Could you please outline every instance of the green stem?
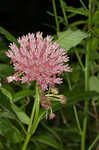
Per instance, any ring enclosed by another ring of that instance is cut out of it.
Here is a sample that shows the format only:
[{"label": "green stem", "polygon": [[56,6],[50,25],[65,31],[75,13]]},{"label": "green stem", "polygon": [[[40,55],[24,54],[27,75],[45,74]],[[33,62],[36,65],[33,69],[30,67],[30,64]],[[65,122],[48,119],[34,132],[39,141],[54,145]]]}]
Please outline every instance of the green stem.
[{"label": "green stem", "polygon": [[93,0],[93,14],[95,12],[96,0]]},{"label": "green stem", "polygon": [[96,143],[99,139],[99,135],[97,135],[97,136],[93,142],[89,147],[88,150],[92,150],[92,149],[95,145]]},{"label": "green stem", "polygon": [[[81,142],[81,150],[85,150],[85,145],[86,135],[87,125],[87,121],[88,107],[88,103],[89,103],[87,99],[86,99],[84,107],[84,112],[85,116],[83,122],[83,130]],[[86,62],[85,75],[85,90],[88,91],[89,87],[89,52],[90,48],[89,43],[91,44],[92,43],[88,42],[88,48],[86,56]]]},{"label": "green stem", "polygon": [[88,22],[85,20],[79,20],[81,21],[76,21],[68,25],[71,27],[77,26],[82,24],[86,24]]},{"label": "green stem", "polygon": [[31,137],[35,132],[39,122],[38,123],[39,117],[39,104],[40,100],[39,95],[39,91],[37,83],[36,84],[36,90],[35,99],[35,103],[34,103],[31,116],[30,123],[29,123],[27,135],[23,146],[22,149],[22,150],[26,150],[26,149]]},{"label": "green stem", "polygon": [[56,7],[55,0],[52,0],[53,9],[55,17],[56,25],[57,32],[59,32],[59,25],[57,13]]},{"label": "green stem", "polygon": [[81,131],[80,123],[78,117],[77,110],[75,105],[73,105],[74,112],[77,124],[78,128],[80,132],[81,135],[82,133],[82,129]]},{"label": "green stem", "polygon": [[44,113],[41,113],[37,119],[37,120],[33,125],[31,130],[32,132],[32,134],[34,134],[39,123],[45,115],[46,113],[46,111],[42,112]]},{"label": "green stem", "polygon": [[[85,76],[85,91],[88,91],[89,89],[89,70],[90,64],[89,59],[90,61],[90,56],[91,42],[91,38],[89,37],[88,41],[88,45],[86,55],[86,61]],[[81,150],[85,150],[85,146],[86,136],[87,125],[87,121],[88,107],[88,102],[89,104],[88,100],[85,101],[84,110],[85,116],[83,122],[83,129],[81,141]],[[88,17],[89,15],[88,20],[88,30],[90,33],[91,29],[91,20],[92,12],[91,14],[92,8],[92,0],[89,0],[89,12]]]},{"label": "green stem", "polygon": [[67,122],[67,121],[64,114],[62,110],[60,111],[63,122],[65,125]]},{"label": "green stem", "polygon": [[67,73],[66,72],[66,76],[68,85],[70,92],[72,90],[72,86],[71,85],[70,79]]},{"label": "green stem", "polygon": [[68,25],[68,20],[65,9],[64,10],[64,5],[63,0],[59,0],[60,2],[61,7],[64,18],[64,20],[67,27]]},{"label": "green stem", "polygon": [[84,0],[80,0],[80,2],[85,10],[88,10],[86,6],[83,1]]},{"label": "green stem", "polygon": [[75,48],[75,53],[80,65],[83,71],[85,71],[85,69],[80,57],[77,50]]},{"label": "green stem", "polygon": [[31,133],[29,132],[26,137],[24,144],[22,148],[22,150],[26,150],[26,149],[31,137]]},{"label": "green stem", "polygon": [[38,119],[39,121],[38,117],[39,119],[39,115],[40,101],[39,92],[38,85],[36,85],[36,110],[33,124],[31,131],[33,135],[36,129],[38,124]]},{"label": "green stem", "polygon": [[[35,114],[35,118],[38,117],[39,113],[39,100],[40,102],[39,97],[39,93],[37,85],[38,86],[36,83],[36,99],[34,103],[34,104],[31,115],[30,122],[28,128],[28,132],[30,132],[33,121],[34,117]],[[35,113],[36,110],[36,115]]]},{"label": "green stem", "polygon": [[33,121],[34,116],[35,112],[36,104],[36,100],[34,103],[34,107],[33,105],[31,116],[30,121],[28,128],[28,132],[30,132]]},{"label": "green stem", "polygon": [[33,120],[38,119],[39,113],[40,101],[39,89],[37,83],[36,86],[36,110],[35,119]]},{"label": "green stem", "polygon": [[[82,134],[82,132],[80,124],[78,117],[77,110],[75,105],[73,105],[73,109],[74,111],[75,117],[79,131],[80,131],[80,134]],[[70,92],[72,89],[72,88],[70,80],[68,74],[67,76],[67,80]]]}]

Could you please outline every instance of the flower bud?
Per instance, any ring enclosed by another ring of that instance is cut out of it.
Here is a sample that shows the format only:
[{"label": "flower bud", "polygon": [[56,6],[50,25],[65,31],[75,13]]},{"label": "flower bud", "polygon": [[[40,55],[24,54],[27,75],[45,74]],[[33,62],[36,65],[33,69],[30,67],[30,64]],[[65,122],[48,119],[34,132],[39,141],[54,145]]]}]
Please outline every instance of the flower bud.
[{"label": "flower bud", "polygon": [[49,119],[51,119],[55,118],[56,115],[53,113],[52,112],[49,116]]},{"label": "flower bud", "polygon": [[47,100],[46,96],[42,96],[41,99],[41,106],[47,110],[49,110],[51,107],[51,102]]},{"label": "flower bud", "polygon": [[7,77],[8,84],[9,83],[11,82],[16,79],[15,78],[14,76],[11,76]]},{"label": "flower bud", "polygon": [[63,94],[61,97],[61,104],[66,104],[66,98]]},{"label": "flower bud", "polygon": [[58,94],[59,92],[57,88],[51,88],[51,92],[54,94]]}]

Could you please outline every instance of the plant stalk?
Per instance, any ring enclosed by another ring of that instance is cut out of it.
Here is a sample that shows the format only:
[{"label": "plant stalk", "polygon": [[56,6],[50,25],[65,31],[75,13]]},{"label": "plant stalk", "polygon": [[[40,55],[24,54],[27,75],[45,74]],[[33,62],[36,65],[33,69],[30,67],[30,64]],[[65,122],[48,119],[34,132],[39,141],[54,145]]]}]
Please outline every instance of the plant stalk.
[{"label": "plant stalk", "polygon": [[[78,115],[76,106],[74,105],[73,104],[73,108],[76,121],[80,134],[82,134],[82,130],[80,124]],[[67,80],[70,92],[72,89],[72,88],[70,80],[68,74],[66,74],[67,76],[66,75],[67,79]]]},{"label": "plant stalk", "polygon": [[83,1],[84,0],[80,0],[80,2],[85,10],[88,10],[86,6]]},{"label": "plant stalk", "polygon": [[77,110],[75,105],[73,105],[74,112],[77,124],[80,134],[82,134],[82,130],[80,124],[78,117]]},{"label": "plant stalk", "polygon": [[31,133],[29,132],[26,137],[24,144],[22,148],[22,150],[26,150],[26,149],[31,137]]},{"label": "plant stalk", "polygon": [[[88,41],[88,45],[86,53],[86,59],[85,74],[85,91],[88,91],[89,89],[89,73],[90,61],[90,57],[91,43],[91,37],[89,37]],[[84,107],[84,114],[85,114],[83,122],[83,130],[81,140],[81,150],[85,150],[86,135],[87,129],[87,121],[88,109],[88,105],[89,103],[87,99],[86,99]],[[88,22],[88,32],[92,31],[91,30],[91,24],[92,10],[92,0],[89,0],[89,7]]]},{"label": "plant stalk", "polygon": [[88,150],[92,150],[96,143],[99,139],[99,134],[98,134],[93,142],[89,147]]},{"label": "plant stalk", "polygon": [[85,71],[85,68],[82,62],[77,50],[75,48],[75,53],[79,63],[83,71]]},{"label": "plant stalk", "polygon": [[61,31],[60,30],[58,19],[56,7],[55,0],[52,0],[53,9],[55,17],[56,27],[57,32]]},{"label": "plant stalk", "polygon": [[63,0],[59,0],[60,2],[61,7],[62,11],[64,17],[65,25],[68,26],[68,20],[65,9],[64,10],[64,5]]},{"label": "plant stalk", "polygon": [[33,121],[33,119],[35,114],[36,104],[36,100],[34,103],[34,107],[33,105],[31,116],[30,121],[28,128],[28,132],[30,132]]},{"label": "plant stalk", "polygon": [[28,128],[27,135],[25,141],[23,145],[22,150],[26,150],[31,137],[35,132],[39,122],[40,121],[39,116],[39,106],[40,100],[38,86],[36,82],[36,89],[35,100],[32,111],[31,116],[30,122]]}]

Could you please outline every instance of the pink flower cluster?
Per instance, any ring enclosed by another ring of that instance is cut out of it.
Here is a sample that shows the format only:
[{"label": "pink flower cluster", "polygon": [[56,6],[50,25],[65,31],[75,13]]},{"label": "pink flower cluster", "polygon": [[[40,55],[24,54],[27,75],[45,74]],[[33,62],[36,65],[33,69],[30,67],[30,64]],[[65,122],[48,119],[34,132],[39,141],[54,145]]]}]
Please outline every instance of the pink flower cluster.
[{"label": "pink flower cluster", "polygon": [[22,36],[22,37],[18,39],[19,45],[20,43],[20,48],[17,47],[15,43],[11,43],[9,47],[10,47],[10,49],[6,54],[10,59],[11,57],[11,62],[13,63],[16,73],[12,76],[8,77],[8,82],[12,82],[14,80],[21,80],[22,83],[29,83],[33,80],[37,80],[40,88],[43,90],[47,90],[48,88],[48,86],[53,86],[56,84],[61,84],[62,82],[62,78],[59,77],[62,73],[64,71],[70,72],[71,70],[68,64],[64,63],[69,61],[69,59],[66,54],[66,52],[64,49],[60,48],[59,49],[59,44],[56,42],[52,42],[52,37],[50,36],[45,37],[47,38],[43,38],[42,33],[38,32],[37,31],[36,35],[32,33],[31,35],[30,33],[25,36]]}]

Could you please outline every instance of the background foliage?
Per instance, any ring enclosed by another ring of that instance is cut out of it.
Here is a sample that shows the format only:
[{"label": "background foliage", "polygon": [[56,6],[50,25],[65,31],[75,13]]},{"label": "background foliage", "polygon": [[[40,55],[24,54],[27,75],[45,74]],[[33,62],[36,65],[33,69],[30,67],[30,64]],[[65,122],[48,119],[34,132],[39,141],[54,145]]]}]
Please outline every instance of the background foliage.
[{"label": "background foliage", "polygon": [[[65,48],[70,58],[70,64],[72,68],[72,73],[63,73],[62,77],[64,81],[62,85],[58,86],[60,93],[65,95],[68,102],[64,105],[57,103],[53,104],[53,109],[56,114],[56,118],[53,120],[46,120],[44,116],[45,110],[41,109],[40,112],[43,116],[37,129],[36,133],[32,137],[27,150],[33,150],[31,149],[40,150],[56,150],[72,150],[74,149],[79,150],[81,146],[81,134],[83,127],[83,118],[87,115],[84,110],[84,102],[87,101],[89,102],[88,118],[88,122],[86,138],[86,149],[91,150],[92,148],[98,150],[99,148],[99,117],[98,119],[99,111],[99,72],[99,2],[94,0],[92,1],[91,18],[91,27],[89,31],[89,7],[88,2],[84,2],[80,0],[78,4],[74,2],[70,4],[65,2],[67,1],[59,0],[55,5],[54,0],[50,1],[50,9],[46,13],[46,18],[49,16],[50,21],[46,19],[43,23],[43,27],[40,29],[43,30],[45,26],[46,29],[44,34],[53,32],[54,40],[60,43],[60,47]],[[30,87],[26,84],[20,84],[15,82],[8,84],[6,78],[8,76],[12,75],[14,71],[9,59],[4,53],[8,50],[8,46],[10,42],[15,42],[19,46],[16,39],[17,36],[27,32],[29,28],[21,32],[17,34],[18,31],[13,30],[13,35],[2,27],[0,27],[0,150],[14,150],[21,149],[24,140],[27,133],[26,134],[27,125],[29,124],[30,118],[31,109],[34,101],[34,82]],[[90,47],[89,72],[89,88],[85,91],[86,81],[85,73],[86,69],[86,59],[88,43],[90,40]],[[36,31],[39,26],[37,26]],[[91,145],[93,147],[88,147]],[[32,31],[32,29],[29,30]]]}]

